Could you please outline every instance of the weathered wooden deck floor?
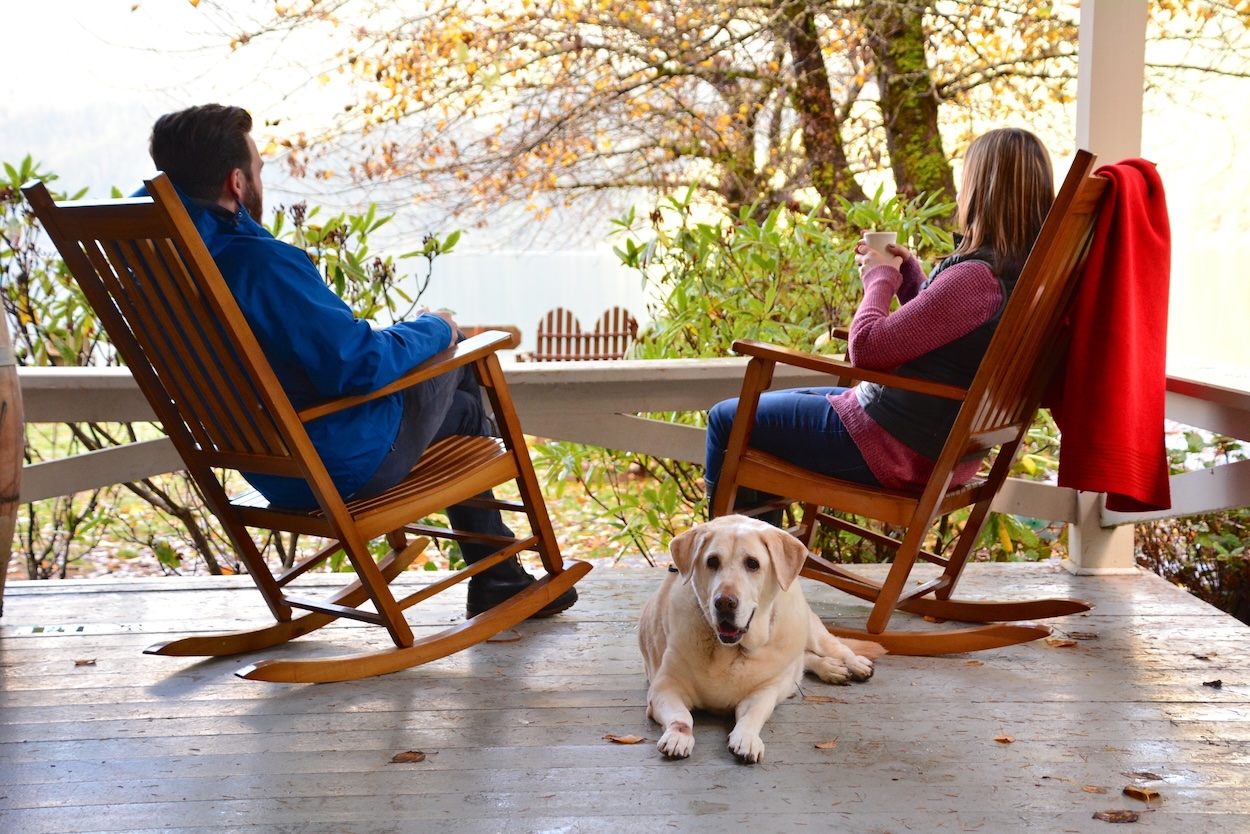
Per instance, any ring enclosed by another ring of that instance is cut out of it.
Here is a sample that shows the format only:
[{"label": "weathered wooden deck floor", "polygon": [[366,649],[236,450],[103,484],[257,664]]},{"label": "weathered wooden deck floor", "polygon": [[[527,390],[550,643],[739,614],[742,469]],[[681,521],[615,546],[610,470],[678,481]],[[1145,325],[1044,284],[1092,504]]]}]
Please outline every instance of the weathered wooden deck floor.
[{"label": "weathered wooden deck floor", "polygon": [[[1109,823],[1093,819],[1096,810],[1140,811],[1135,831],[1250,832],[1250,630],[1152,575],[1077,578],[1049,565],[976,565],[962,586],[969,594],[1009,596],[1046,592],[1095,600],[1095,611],[1053,623],[1077,640],[1067,648],[1040,642],[991,652],[940,658],[883,658],[873,681],[843,688],[808,681],[803,693],[833,700],[789,700],[765,728],[766,760],[757,766],[738,765],[725,748],[726,721],[697,715],[695,754],[687,761],[664,761],[653,745],[659,733],[645,716],[645,681],[633,631],[638,610],[660,576],[658,571],[600,568],[582,582],[579,606],[553,620],[522,625],[517,641],[488,643],[426,667],[352,683],[298,686],[247,682],[232,676],[248,659],[198,661],[142,655],[144,646],[185,630],[224,630],[267,619],[257,595],[245,578],[18,583],[8,588],[0,638],[0,833],[102,832],[695,832],[733,830],[769,832],[1103,832]],[[848,621],[861,607],[843,595],[808,584],[809,597],[822,617]],[[297,652],[318,652],[366,640],[364,628],[346,626],[295,643]],[[1127,784],[1155,789],[1162,799],[1148,804],[1121,794]],[[450,604],[414,618],[430,623],[460,616]],[[646,743],[625,746],[604,740],[607,734],[647,736]],[[422,750],[424,762],[395,765],[393,755]]]}]

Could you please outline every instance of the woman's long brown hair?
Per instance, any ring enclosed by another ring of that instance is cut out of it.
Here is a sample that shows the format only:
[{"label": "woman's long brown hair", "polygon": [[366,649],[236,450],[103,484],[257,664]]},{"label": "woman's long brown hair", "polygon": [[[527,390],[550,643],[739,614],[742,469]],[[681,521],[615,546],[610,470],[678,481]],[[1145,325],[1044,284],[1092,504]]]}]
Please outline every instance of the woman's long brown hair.
[{"label": "woman's long brown hair", "polygon": [[1028,255],[1054,199],[1053,171],[1046,148],[1034,134],[1016,127],[991,130],[974,140],[966,152],[959,198],[959,224],[963,235],[955,254],[969,254],[977,250],[990,250],[993,254],[993,270],[1001,277],[1016,278]]}]

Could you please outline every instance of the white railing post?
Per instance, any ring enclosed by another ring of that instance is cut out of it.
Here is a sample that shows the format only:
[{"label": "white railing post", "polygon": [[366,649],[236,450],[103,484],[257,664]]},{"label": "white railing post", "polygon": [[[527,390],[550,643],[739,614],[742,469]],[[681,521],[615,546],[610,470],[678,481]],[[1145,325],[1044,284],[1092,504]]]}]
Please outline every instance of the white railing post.
[{"label": "white railing post", "polygon": [[1085,0],[1080,7],[1078,38],[1078,70],[1076,132],[1076,147],[1094,152],[1104,164],[1141,155],[1143,99],[1145,75],[1145,39],[1148,10],[1148,0]]}]

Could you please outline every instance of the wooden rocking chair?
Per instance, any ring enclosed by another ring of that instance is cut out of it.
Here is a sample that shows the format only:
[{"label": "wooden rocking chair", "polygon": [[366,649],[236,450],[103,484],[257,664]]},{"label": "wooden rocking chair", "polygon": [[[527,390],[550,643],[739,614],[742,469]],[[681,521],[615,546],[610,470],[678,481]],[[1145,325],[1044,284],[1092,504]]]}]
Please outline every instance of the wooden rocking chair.
[{"label": "wooden rocking chair", "polygon": [[[237,673],[248,679],[293,682],[348,680],[395,671],[443,657],[487,639],[544,608],[591,569],[587,563],[562,559],[495,351],[515,346],[515,337],[499,332],[483,332],[436,356],[393,383],[366,395],[345,397],[295,411],[172,185],[163,173],[146,183],[150,198],[55,203],[41,182],[22,189],[175,445],[212,512],[218,517],[277,622],[257,630],[182,639],[150,647],[148,653],[182,656],[222,656],[271,648],[343,617],[385,627],[394,647],[335,657],[262,660]],[[490,401],[503,438],[453,436],[432,445],[404,481],[374,498],[348,502],[340,495],[305,431],[304,423],[471,363]],[[524,550],[538,551],[547,574],[522,592],[480,615],[418,641],[403,611]],[[511,540],[422,525],[424,517],[512,480],[517,484],[520,502],[494,501],[491,506],[526,514],[532,534]],[[428,535],[496,544],[499,552],[399,600],[389,585],[425,548]],[[293,511],[272,507],[255,491],[228,496],[222,476],[231,470],[304,478],[317,498],[319,510]],[[248,532],[249,527],[325,538],[329,545],[276,576]],[[342,550],[355,572],[355,580],[321,599],[294,594],[287,585]],[[367,545],[384,537],[391,551],[376,561]]]},{"label": "wooden rocking chair", "polygon": [[[864,631],[830,626],[831,633],[874,640],[896,654],[925,655],[970,651],[1014,644],[1047,636],[1051,629],[1035,624],[1006,624],[998,621],[1031,620],[1086,611],[1090,606],[1079,600],[1054,599],[1008,602],[952,600],[958,580],[1036,412],[1050,377],[1063,353],[1063,320],[1085,257],[1107,181],[1092,175],[1094,156],[1082,150],[1076,156],[1020,276],[978,372],[967,389],[857,367],[835,359],[746,340],[735,341],[734,351],[750,356],[711,515],[733,512],[756,514],[801,502],[804,510],[794,532],[809,548],[819,523],[850,531],[896,550],[885,582],[876,582],[847,567],[810,554],[802,574],[874,603]],[[929,480],[919,494],[864,486],[814,473],[749,447],[760,394],[769,387],[777,362],[827,373],[838,380],[863,380],[963,402]],[[925,551],[924,539],[937,519],[966,506],[972,510],[948,557]],[[951,620],[980,624],[968,628],[886,631],[896,608],[939,621]],[[951,488],[952,471],[963,458],[996,450],[988,476]],[[904,529],[901,540],[836,517],[826,510],[837,510]],[[783,497],[756,507],[734,508],[739,487]],[[939,576],[909,588],[909,580],[918,558],[944,568]]]}]

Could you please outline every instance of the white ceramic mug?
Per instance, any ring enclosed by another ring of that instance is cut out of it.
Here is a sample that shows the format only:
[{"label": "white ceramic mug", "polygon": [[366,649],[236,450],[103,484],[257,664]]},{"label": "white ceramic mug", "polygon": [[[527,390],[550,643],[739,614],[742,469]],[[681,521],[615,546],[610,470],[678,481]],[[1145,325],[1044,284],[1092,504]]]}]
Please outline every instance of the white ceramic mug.
[{"label": "white ceramic mug", "polygon": [[869,231],[863,233],[863,238],[867,246],[888,256],[893,257],[887,250],[888,245],[896,242],[897,237],[897,233],[893,232],[887,232]]}]

